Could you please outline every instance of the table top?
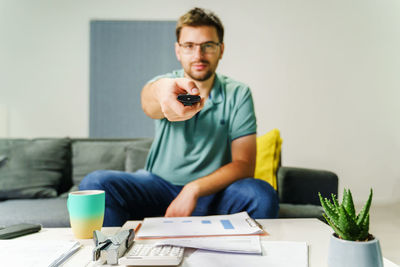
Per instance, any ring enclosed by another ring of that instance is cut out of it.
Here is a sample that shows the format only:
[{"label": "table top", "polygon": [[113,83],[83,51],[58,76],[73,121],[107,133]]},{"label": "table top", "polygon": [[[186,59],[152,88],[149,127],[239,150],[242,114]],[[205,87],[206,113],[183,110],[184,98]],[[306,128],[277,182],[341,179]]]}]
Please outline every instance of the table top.
[{"label": "table top", "polygon": [[[320,267],[327,266],[327,258],[329,239],[332,232],[331,228],[317,219],[259,219],[258,222],[262,225],[264,230],[269,234],[261,237],[261,240],[270,241],[297,241],[306,242],[309,247],[309,267]],[[138,223],[137,221],[129,221],[123,225],[124,229],[134,228]]]},{"label": "table top", "polygon": [[[297,241],[306,242],[309,247],[309,267],[323,267],[327,266],[327,260],[329,241],[332,231],[330,227],[317,219],[262,219],[257,221],[263,226],[264,230],[268,232],[268,236],[262,236],[262,240],[269,241]],[[33,240],[77,240],[73,235],[71,228],[44,228],[38,233],[20,237],[20,239]],[[92,254],[92,250],[94,246],[92,239],[81,239],[79,240],[83,247],[72,256],[63,266],[94,266],[91,260]],[[111,235],[117,233],[121,228],[119,227],[103,227],[102,232],[107,235]],[[128,221],[122,228],[125,229],[135,228],[141,221]],[[396,267],[396,265],[385,259],[385,267]]]}]

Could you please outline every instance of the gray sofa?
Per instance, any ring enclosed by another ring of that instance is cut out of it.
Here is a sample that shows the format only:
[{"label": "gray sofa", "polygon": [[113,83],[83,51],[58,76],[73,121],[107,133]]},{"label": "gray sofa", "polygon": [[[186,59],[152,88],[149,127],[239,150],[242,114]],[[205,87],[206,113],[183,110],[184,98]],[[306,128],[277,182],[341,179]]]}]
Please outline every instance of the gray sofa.
[{"label": "gray sofa", "polygon": [[[82,139],[60,138],[45,138],[41,139],[0,139],[0,226],[4,226],[23,222],[30,223],[38,223],[45,227],[69,227],[69,218],[66,206],[68,192],[77,190],[78,185],[85,175],[95,170],[102,169],[109,169],[133,172],[138,169],[143,168],[152,139],[148,138],[124,139]],[[321,219],[322,210],[316,193],[321,192],[323,196],[328,196],[332,193],[337,194],[338,184],[338,177],[334,173],[327,171],[285,167],[278,168],[278,191],[280,199],[280,209],[279,218],[290,218],[315,217]]]}]

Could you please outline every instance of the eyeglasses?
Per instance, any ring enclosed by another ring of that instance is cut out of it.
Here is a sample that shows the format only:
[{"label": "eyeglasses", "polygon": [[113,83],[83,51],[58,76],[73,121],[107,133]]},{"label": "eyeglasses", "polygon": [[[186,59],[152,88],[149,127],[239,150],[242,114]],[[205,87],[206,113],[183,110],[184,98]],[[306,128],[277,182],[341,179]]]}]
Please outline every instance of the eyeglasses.
[{"label": "eyeglasses", "polygon": [[216,52],[221,43],[218,43],[211,41],[203,43],[201,43],[199,44],[190,42],[182,43],[178,43],[181,48],[182,48],[182,52],[185,54],[192,54],[196,50],[196,46],[200,46],[200,48],[203,53],[207,53],[211,54]]}]

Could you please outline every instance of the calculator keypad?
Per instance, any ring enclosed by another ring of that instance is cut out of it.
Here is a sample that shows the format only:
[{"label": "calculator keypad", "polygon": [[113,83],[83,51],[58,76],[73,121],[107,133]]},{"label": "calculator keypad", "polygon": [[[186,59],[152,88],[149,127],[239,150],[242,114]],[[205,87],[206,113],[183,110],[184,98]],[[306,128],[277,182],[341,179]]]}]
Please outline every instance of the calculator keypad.
[{"label": "calculator keypad", "polygon": [[139,243],[135,243],[132,247],[124,257],[119,259],[119,264],[134,265],[167,265],[174,266],[179,265],[183,258],[184,248],[175,246],[163,245],[165,246],[156,246],[153,244]]}]

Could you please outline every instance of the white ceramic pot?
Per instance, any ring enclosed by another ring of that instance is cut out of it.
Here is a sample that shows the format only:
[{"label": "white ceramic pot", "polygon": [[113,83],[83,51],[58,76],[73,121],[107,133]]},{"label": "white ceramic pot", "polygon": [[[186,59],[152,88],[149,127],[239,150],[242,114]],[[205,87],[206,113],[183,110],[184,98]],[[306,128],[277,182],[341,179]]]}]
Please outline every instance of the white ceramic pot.
[{"label": "white ceramic pot", "polygon": [[364,242],[352,241],[343,240],[338,238],[333,234],[331,237],[330,241],[328,259],[328,266],[331,267],[383,267],[383,262],[381,250],[379,240],[375,238],[372,240]]}]

